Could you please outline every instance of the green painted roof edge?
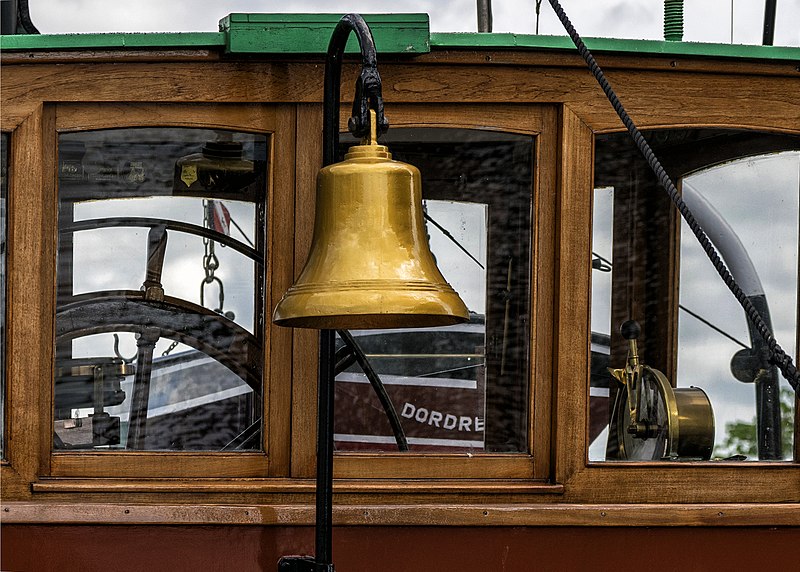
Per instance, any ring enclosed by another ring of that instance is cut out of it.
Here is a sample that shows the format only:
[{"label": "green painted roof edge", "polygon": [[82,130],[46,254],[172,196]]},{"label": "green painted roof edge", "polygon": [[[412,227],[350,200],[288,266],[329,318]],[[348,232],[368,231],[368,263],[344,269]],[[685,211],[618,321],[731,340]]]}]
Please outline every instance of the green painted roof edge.
[{"label": "green painted roof edge", "polygon": [[[800,62],[800,47],[750,45],[643,40],[603,38],[582,38],[590,51],[628,53],[634,54],[744,58],[752,59],[793,60]],[[508,49],[537,49],[576,50],[569,36],[530,35],[507,33],[430,33],[431,49],[458,49],[481,48]]]},{"label": "green painted roof edge", "polygon": [[[136,33],[117,33],[20,35],[0,36],[0,50],[6,51],[80,49],[118,49],[143,48],[158,49],[181,48],[217,48],[228,49],[230,54],[254,52],[252,46],[240,51],[230,44],[230,27],[265,24],[289,29],[310,24],[324,26],[335,24],[336,14],[246,14],[234,13],[220,21],[221,32]],[[648,55],[691,56],[800,61],[800,47],[744,45],[601,38],[585,38],[586,45],[594,51]],[[503,49],[532,50],[536,49],[575,50],[571,40],[566,36],[531,35],[507,33],[429,33],[429,41],[413,45],[396,47],[388,53],[424,53],[431,49]],[[426,14],[366,14],[365,18],[385,26],[383,34],[392,29],[392,23],[399,29],[389,36],[395,36],[408,25],[418,36],[422,30],[418,29],[428,19]],[[325,53],[325,48],[310,52],[307,45],[292,44],[290,33],[276,48],[265,41],[259,53]],[[381,30],[378,26],[376,42],[380,44]]]},{"label": "green painted roof edge", "polygon": [[[99,49],[117,49],[220,48],[231,54],[326,54],[329,37],[342,14],[330,13],[300,14],[234,13],[220,20],[220,32],[134,33],[112,33],[17,35],[0,36],[0,51],[19,51]],[[417,54],[429,52],[429,16],[424,13],[400,13],[396,14],[363,14],[366,21],[371,25],[379,53],[392,53]],[[357,40],[351,37],[346,51],[357,52]]]},{"label": "green painted roof edge", "polygon": [[200,48],[209,47],[213,48],[225,46],[226,34],[222,32],[178,32],[176,33],[115,33],[11,35],[0,36],[0,50],[9,51],[37,50],[86,49],[141,48],[165,49],[170,48]]}]

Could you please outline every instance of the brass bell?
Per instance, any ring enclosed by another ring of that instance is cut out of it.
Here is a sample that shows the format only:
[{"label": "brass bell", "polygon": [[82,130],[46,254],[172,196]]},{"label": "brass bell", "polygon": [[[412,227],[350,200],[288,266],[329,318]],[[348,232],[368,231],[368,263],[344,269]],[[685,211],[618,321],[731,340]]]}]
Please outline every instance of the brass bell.
[{"label": "brass bell", "polygon": [[377,145],[374,114],[370,137],[349,149],[344,161],[323,168],[318,174],[314,233],[309,258],[297,281],[286,293],[275,309],[272,321],[281,326],[324,329],[361,329],[440,326],[466,322],[469,318],[468,310],[458,295],[445,280],[436,265],[428,243],[422,210],[420,174],[416,167],[392,159],[386,146]]}]

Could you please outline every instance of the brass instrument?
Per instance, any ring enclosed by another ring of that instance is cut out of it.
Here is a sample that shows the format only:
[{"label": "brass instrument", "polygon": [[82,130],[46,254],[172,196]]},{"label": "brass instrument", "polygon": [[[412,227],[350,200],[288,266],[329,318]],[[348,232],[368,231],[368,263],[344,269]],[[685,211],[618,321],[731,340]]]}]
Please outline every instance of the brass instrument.
[{"label": "brass instrument", "polygon": [[611,419],[612,431],[617,437],[617,458],[624,460],[710,460],[714,442],[714,418],[712,406],[705,392],[697,387],[673,388],[663,372],[640,363],[636,341],[641,332],[639,324],[633,320],[622,323],[621,334],[630,343],[625,368],[608,370],[623,387],[618,391]]}]

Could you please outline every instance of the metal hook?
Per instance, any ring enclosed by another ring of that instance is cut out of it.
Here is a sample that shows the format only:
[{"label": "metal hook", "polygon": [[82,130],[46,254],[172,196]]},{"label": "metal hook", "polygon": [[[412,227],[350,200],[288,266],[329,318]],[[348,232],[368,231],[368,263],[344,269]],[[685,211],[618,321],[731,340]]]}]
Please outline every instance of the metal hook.
[{"label": "metal hook", "polygon": [[206,285],[213,282],[217,282],[219,287],[219,304],[218,308],[214,309],[215,312],[222,313],[224,305],[224,287],[222,282],[219,277],[213,276],[204,278],[201,282],[200,291],[200,305],[205,307],[204,296],[204,292]]},{"label": "metal hook", "polygon": [[122,356],[119,350],[119,337],[117,333],[113,334],[114,339],[114,343],[113,350],[116,357],[122,360],[126,363],[132,363],[136,358],[138,354],[134,354],[131,358],[126,358]]}]

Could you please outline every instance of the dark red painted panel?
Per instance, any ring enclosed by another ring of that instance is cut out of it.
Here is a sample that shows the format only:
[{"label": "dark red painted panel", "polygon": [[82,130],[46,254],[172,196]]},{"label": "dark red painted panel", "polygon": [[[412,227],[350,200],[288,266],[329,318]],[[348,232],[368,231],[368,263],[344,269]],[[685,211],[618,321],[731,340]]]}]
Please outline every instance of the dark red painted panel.
[{"label": "dark red painted panel", "polygon": [[[334,553],[337,572],[430,572],[605,571],[642,570],[646,572],[728,570],[795,570],[800,529],[743,528],[473,528],[347,527],[334,530]],[[280,554],[309,553],[313,543],[313,530],[307,527],[83,526],[6,525],[2,527],[2,570],[18,572],[82,571],[148,572],[213,571],[227,572],[274,571]]]}]

